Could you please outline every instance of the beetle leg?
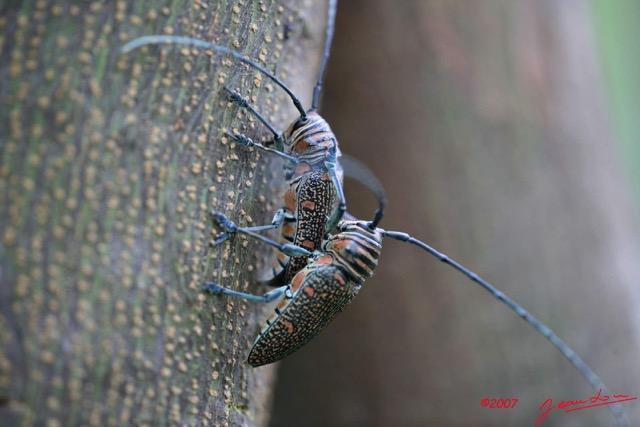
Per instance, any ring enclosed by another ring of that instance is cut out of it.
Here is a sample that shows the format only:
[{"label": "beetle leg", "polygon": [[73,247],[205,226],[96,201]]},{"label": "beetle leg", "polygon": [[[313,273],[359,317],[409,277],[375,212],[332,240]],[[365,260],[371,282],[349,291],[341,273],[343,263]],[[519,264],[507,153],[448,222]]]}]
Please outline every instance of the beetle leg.
[{"label": "beetle leg", "polygon": [[[211,212],[213,220],[217,227],[224,230],[217,234],[211,244],[212,247],[216,246],[231,238],[234,234],[238,232],[238,227],[223,214],[218,212]],[[270,230],[280,227],[284,220],[285,213],[283,209],[279,209],[274,216],[271,224],[267,225],[250,227],[245,228],[242,230],[254,232]]]},{"label": "beetle leg", "polygon": [[224,134],[242,145],[249,147],[254,147],[270,153],[276,155],[296,164],[298,163],[298,160],[294,157],[286,154],[278,150],[267,147],[259,143],[255,142],[246,136],[242,134],[234,134],[227,132]]},{"label": "beetle leg", "polygon": [[[383,218],[386,205],[386,197],[384,189],[378,178],[375,175],[365,164],[356,158],[348,155],[343,154],[340,161],[342,167],[344,172],[344,176],[349,177],[358,181],[369,189],[378,198],[379,206],[374,215],[374,218],[372,222],[372,227],[375,228],[381,220]],[[354,220],[355,218],[348,219],[348,214],[344,213],[348,220]]]},{"label": "beetle leg", "polygon": [[291,298],[292,294],[288,286],[282,286],[268,292],[263,295],[255,295],[241,292],[222,287],[215,283],[209,283],[203,286],[203,291],[214,294],[222,295],[221,294],[236,296],[247,300],[267,303],[275,300],[285,295],[289,298]]},{"label": "beetle leg", "polygon": [[276,131],[273,125],[260,113],[251,105],[247,99],[241,96],[238,92],[227,87],[223,88],[229,93],[229,100],[245,108],[251,112],[256,118],[266,126],[273,135],[273,142],[278,152],[284,152],[284,144],[282,135]]},{"label": "beetle leg", "polygon": [[217,226],[223,230],[222,232],[217,235],[212,245],[215,246],[229,239],[234,234],[239,233],[261,241],[266,244],[274,247],[283,253],[289,256],[311,256],[312,252],[308,250],[290,243],[282,244],[262,235],[256,233],[255,231],[261,231],[278,227],[284,219],[284,212],[277,212],[274,217],[272,225],[245,228],[239,227],[220,212],[212,212],[213,220]]},{"label": "beetle leg", "polygon": [[334,186],[336,190],[339,202],[338,206],[336,207],[328,220],[325,230],[325,234],[330,233],[338,224],[346,211],[346,201],[340,180],[336,171],[336,165],[337,161],[334,156],[331,160],[323,162],[332,180]]}]

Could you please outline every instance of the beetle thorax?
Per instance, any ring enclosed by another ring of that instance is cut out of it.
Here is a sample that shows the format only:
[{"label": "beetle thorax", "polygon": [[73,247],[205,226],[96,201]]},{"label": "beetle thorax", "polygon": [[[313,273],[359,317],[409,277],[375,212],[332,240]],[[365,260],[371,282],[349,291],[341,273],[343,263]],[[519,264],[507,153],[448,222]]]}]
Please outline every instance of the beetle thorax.
[{"label": "beetle thorax", "polygon": [[351,279],[357,283],[361,283],[372,275],[377,265],[380,254],[382,248],[381,244],[382,236],[376,229],[371,230],[359,222],[353,221],[343,221],[339,228],[341,232],[333,236],[325,243],[324,248],[325,252],[331,255],[335,264],[341,268],[349,275]]},{"label": "beetle thorax", "polygon": [[297,119],[290,126],[284,134],[285,151],[294,156],[301,162],[307,163],[314,169],[317,167],[324,167],[324,161],[332,157],[338,158],[341,154],[339,150],[337,140],[328,123],[315,111],[309,111],[306,120]]}]

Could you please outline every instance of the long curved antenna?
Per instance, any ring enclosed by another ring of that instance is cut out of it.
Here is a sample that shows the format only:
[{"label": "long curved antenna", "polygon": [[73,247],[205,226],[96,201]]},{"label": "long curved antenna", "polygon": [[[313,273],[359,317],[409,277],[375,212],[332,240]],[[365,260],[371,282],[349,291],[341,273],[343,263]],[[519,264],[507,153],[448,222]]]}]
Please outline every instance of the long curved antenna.
[{"label": "long curved antenna", "polygon": [[352,156],[343,154],[340,159],[340,163],[343,169],[345,176],[356,180],[372,191],[377,198],[379,203],[379,206],[375,213],[370,225],[372,228],[376,228],[378,224],[383,218],[386,205],[386,195],[383,187],[379,180],[375,175],[363,162]]},{"label": "long curved antenna", "polygon": [[145,45],[166,43],[171,44],[189,45],[213,50],[221,53],[228,54],[258,70],[269,78],[286,92],[292,100],[294,105],[299,112],[302,120],[306,120],[307,114],[300,101],[286,85],[274,75],[256,62],[242,55],[235,51],[219,45],[192,38],[179,36],[161,35],[152,35],[137,38],[124,45],[121,49],[121,53],[126,53]]},{"label": "long curved antenna", "polygon": [[316,111],[318,107],[319,99],[322,89],[322,85],[327,63],[330,55],[330,51],[335,27],[335,21],[337,6],[337,0],[329,0],[329,4],[326,33],[324,51],[316,85],[314,86],[311,110]]},{"label": "long curved antenna", "polygon": [[[384,236],[389,237],[418,246],[442,262],[454,268],[482,287],[510,308],[536,330],[550,341],[552,345],[556,347],[564,357],[570,361],[577,370],[592,386],[596,391],[600,390],[608,396],[613,396],[609,389],[596,373],[563,341],[550,329],[513,300],[508,297],[491,284],[470,270],[426,244],[402,232],[377,229]],[[616,404],[607,405],[615,417],[618,427],[628,427],[628,421],[622,409]]]}]

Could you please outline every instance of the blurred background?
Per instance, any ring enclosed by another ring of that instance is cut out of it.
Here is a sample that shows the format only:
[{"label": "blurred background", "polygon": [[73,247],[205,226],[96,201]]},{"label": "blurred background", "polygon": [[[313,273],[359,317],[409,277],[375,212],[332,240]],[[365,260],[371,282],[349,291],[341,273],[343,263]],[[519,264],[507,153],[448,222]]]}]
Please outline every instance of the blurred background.
[{"label": "blurred background", "polygon": [[[640,117],[639,2],[630,1],[535,1],[351,0],[339,2],[336,32],[321,111],[337,134],[343,151],[364,160],[386,187],[389,204],[382,228],[404,231],[430,244],[489,280],[555,331],[602,377],[615,394],[640,395],[639,296]],[[584,399],[595,394],[587,382],[545,339],[482,289],[415,247],[387,239],[377,274],[367,282],[356,301],[311,344],[281,363],[271,426],[512,426],[533,425],[542,401]],[[552,412],[543,426],[614,426],[614,418],[605,406],[570,413]],[[346,182],[349,211],[361,218],[371,218],[377,201],[358,183]],[[491,409],[480,406],[482,398],[519,398],[515,409]],[[640,425],[640,402],[622,403],[632,425]]]}]

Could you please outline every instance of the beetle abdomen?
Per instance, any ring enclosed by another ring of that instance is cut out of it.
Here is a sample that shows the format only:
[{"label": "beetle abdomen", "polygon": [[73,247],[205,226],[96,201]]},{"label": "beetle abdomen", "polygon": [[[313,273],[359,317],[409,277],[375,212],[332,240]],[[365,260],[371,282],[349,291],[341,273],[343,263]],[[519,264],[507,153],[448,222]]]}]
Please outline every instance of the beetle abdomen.
[{"label": "beetle abdomen", "polygon": [[[286,207],[293,211],[297,222],[295,232],[292,238],[291,243],[304,248],[312,252],[320,247],[323,238],[327,219],[332,210],[335,193],[329,174],[321,172],[311,172],[301,177],[285,196]],[[286,270],[285,283],[289,283],[302,268],[308,264],[308,257],[292,257]]]},{"label": "beetle abdomen", "polygon": [[[324,235],[327,219],[333,207],[335,196],[335,191],[329,173],[316,171],[306,173],[291,180],[289,189],[285,195],[285,215],[282,227],[282,243],[290,243],[312,252],[319,249]],[[299,271],[309,263],[309,256],[290,257],[280,252],[269,273],[260,279],[261,282],[271,286],[281,286],[290,282]]]}]

